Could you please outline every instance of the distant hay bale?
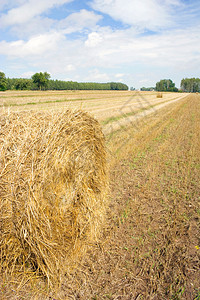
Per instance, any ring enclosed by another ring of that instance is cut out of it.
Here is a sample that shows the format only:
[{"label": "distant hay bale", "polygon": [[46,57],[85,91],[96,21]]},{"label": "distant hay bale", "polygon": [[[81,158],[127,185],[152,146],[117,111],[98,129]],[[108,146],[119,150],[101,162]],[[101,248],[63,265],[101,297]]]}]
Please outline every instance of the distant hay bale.
[{"label": "distant hay bale", "polygon": [[99,123],[86,113],[79,111],[73,112],[67,111],[61,114],[33,113],[13,113],[0,117],[0,241],[1,263],[2,270],[6,273],[35,272],[45,275],[50,283],[54,283],[59,280],[66,261],[70,264],[74,257],[78,257],[88,244],[97,240],[104,216],[106,192],[107,186],[105,141]]},{"label": "distant hay bale", "polygon": [[157,94],[157,98],[163,98],[163,94],[160,92],[158,93]]}]

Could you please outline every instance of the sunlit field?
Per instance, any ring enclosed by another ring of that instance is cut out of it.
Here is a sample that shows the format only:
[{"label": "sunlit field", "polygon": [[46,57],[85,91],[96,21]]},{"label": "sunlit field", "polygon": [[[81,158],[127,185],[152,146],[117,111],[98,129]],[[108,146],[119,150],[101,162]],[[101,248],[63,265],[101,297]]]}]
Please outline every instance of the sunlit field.
[{"label": "sunlit field", "polygon": [[110,118],[127,114],[135,113],[142,109],[149,108],[165,102],[167,103],[184,96],[187,94],[169,93],[162,93],[162,98],[157,98],[158,92],[146,92],[124,91],[40,91],[8,91],[6,92],[0,92],[0,111],[2,112],[7,110],[11,111],[34,110],[38,111],[49,110],[61,111],[69,109],[82,109],[89,112],[99,120],[105,122],[109,122],[109,117]]},{"label": "sunlit field", "polygon": [[28,111],[46,111],[56,112],[70,109],[74,110],[79,109],[87,111],[99,121],[106,137],[107,158],[109,173],[109,206],[106,213],[106,219],[99,242],[89,246],[87,252],[73,271],[66,273],[59,288],[49,290],[44,278],[28,278],[16,277],[9,281],[2,275],[3,279],[0,284],[0,299],[52,299],[59,300],[70,299],[97,300],[108,299],[137,300],[200,299],[200,136],[200,94],[163,93],[161,98],[157,97],[157,92],[119,91],[96,91],[10,92],[0,92],[0,107],[1,113]]}]

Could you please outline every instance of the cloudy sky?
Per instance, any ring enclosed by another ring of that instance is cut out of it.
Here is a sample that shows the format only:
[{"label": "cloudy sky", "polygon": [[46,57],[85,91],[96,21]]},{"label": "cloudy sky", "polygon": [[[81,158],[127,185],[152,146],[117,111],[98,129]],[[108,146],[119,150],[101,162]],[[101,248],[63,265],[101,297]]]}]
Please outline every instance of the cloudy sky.
[{"label": "cloudy sky", "polygon": [[35,72],[46,71],[50,73],[52,79],[99,82],[120,81],[136,88],[153,86],[161,79],[172,79],[178,88],[183,77],[200,77],[200,0],[58,0],[0,0],[0,69],[10,78],[17,77],[30,78]]}]

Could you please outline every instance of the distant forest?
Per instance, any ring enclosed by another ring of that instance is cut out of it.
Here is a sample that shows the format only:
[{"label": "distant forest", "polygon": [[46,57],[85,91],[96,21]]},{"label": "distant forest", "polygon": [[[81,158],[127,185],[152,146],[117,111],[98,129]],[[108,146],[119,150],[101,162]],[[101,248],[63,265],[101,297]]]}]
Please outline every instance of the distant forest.
[{"label": "distant forest", "polygon": [[81,83],[73,81],[69,81],[55,80],[50,79],[50,74],[46,72],[42,73],[42,72],[34,74],[31,79],[19,78],[7,78],[3,72],[0,72],[0,91],[9,90],[128,90],[128,86],[126,84],[118,82],[99,83],[93,82],[81,82]]},{"label": "distant forest", "polygon": [[177,88],[171,79],[163,79],[158,82],[157,82],[155,87],[143,87],[139,90],[144,91],[154,91],[152,90],[163,92],[187,92],[191,93],[200,92],[200,79],[198,78],[186,78],[181,80],[180,89]]},{"label": "distant forest", "polygon": [[200,92],[200,78],[184,78],[186,79],[182,79],[181,84],[181,88],[183,92]]},{"label": "distant forest", "polygon": [[[46,72],[35,73],[31,79],[19,78],[7,78],[3,72],[0,72],[0,91],[11,90],[127,90],[129,89],[127,85],[123,83],[119,82],[98,83],[94,82],[82,82],[70,81],[54,80],[50,79],[50,74]],[[142,87],[140,91],[150,91],[173,92],[200,92],[200,78],[186,78],[181,80],[180,89],[176,88],[174,82],[170,79],[163,79],[156,83],[156,87]],[[135,88],[131,87],[130,90],[135,90]]]}]

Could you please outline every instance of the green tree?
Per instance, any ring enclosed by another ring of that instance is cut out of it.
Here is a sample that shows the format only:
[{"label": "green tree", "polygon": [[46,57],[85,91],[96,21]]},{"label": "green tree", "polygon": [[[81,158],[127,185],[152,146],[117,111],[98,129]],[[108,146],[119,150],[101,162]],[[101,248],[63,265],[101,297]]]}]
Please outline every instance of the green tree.
[{"label": "green tree", "polygon": [[0,72],[0,91],[5,91],[7,88],[7,80],[5,74],[2,72]]},{"label": "green tree", "polygon": [[30,79],[29,79],[20,78],[16,80],[15,87],[16,90],[30,90],[31,88],[31,84],[32,80]]},{"label": "green tree", "polygon": [[187,92],[200,92],[200,79],[198,78],[186,78],[181,80],[181,87],[182,91]]},{"label": "green tree", "polygon": [[111,82],[110,85],[110,89],[113,90],[128,90],[128,86],[125,84],[118,82]]},{"label": "green tree", "polygon": [[154,91],[155,89],[155,87],[149,87],[145,88],[147,87],[143,87],[139,90],[144,91]]},{"label": "green tree", "polygon": [[46,89],[47,89],[48,85],[48,82],[50,78],[50,74],[46,72],[42,73],[42,72],[38,73],[35,73],[32,77],[33,82],[39,90]]},{"label": "green tree", "polygon": [[171,79],[163,79],[156,83],[156,89],[157,91],[168,92],[166,91],[173,92],[178,92],[178,90],[175,86],[175,82],[174,84]]}]

